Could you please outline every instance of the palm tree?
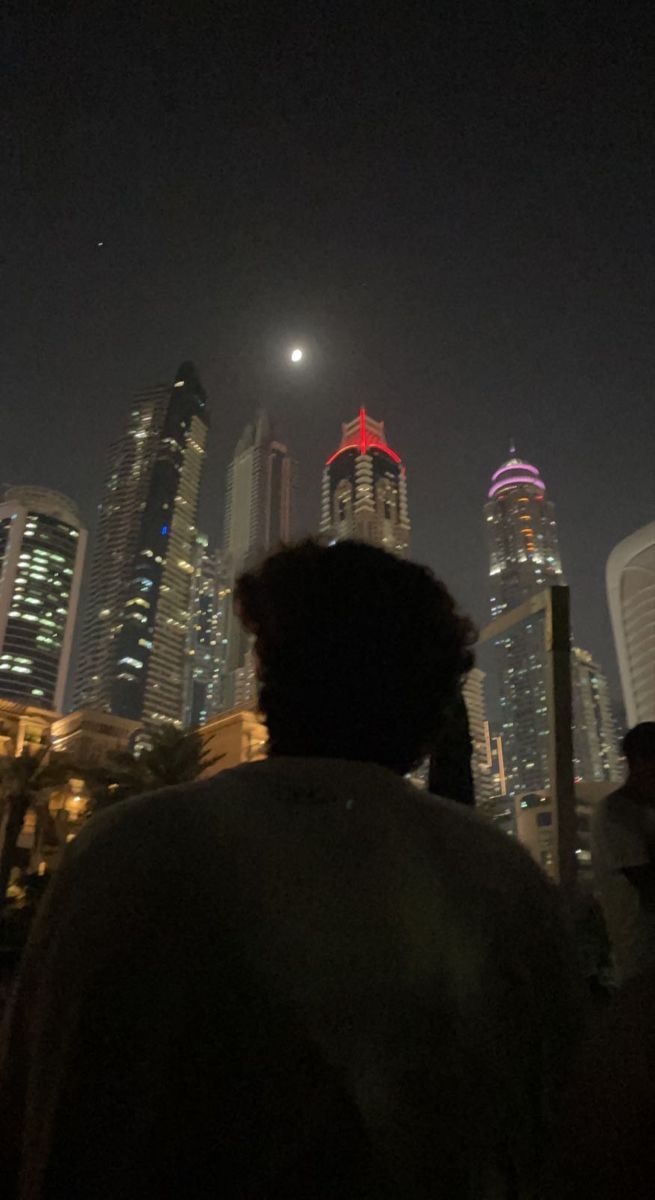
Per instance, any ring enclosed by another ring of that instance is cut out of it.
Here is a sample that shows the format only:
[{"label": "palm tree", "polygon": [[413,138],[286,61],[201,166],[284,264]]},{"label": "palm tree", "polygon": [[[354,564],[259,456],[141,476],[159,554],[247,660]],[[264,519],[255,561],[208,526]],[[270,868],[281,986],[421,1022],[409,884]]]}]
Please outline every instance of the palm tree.
[{"label": "palm tree", "polygon": [[55,787],[80,774],[66,755],[50,755],[50,745],[45,745],[32,754],[26,746],[20,756],[4,756],[0,758],[0,907],[4,904],[18,841],[27,812],[31,808],[36,812],[38,826],[42,824],[47,808],[47,795]]},{"label": "palm tree", "polygon": [[19,838],[29,808],[36,813],[37,827],[35,844],[41,844],[49,818],[48,803],[50,791],[74,778],[83,779],[91,795],[92,809],[103,808],[125,798],[164,787],[192,782],[225,755],[209,756],[200,733],[165,727],[152,733],[150,744],[137,755],[131,752],[115,752],[104,766],[79,765],[65,754],[51,754],[48,744],[32,755],[26,748],[19,757],[8,756],[0,757],[0,908],[4,902]]},{"label": "palm tree", "polygon": [[199,778],[202,773],[225,755],[213,757],[208,754],[202,736],[196,731],[181,731],[169,725],[152,732],[149,745],[136,754],[130,751],[116,751],[109,757],[106,765],[85,774],[92,793],[94,808],[103,808],[125,798],[169,786],[189,783]]}]

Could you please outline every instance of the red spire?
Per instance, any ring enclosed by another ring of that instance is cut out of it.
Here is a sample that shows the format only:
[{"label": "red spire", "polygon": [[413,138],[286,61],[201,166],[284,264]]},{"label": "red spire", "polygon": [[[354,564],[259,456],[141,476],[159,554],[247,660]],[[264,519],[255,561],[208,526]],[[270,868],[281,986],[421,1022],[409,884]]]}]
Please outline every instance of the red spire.
[{"label": "red spire", "polygon": [[362,455],[366,453],[368,446],[368,441],[366,425],[366,411],[364,407],[361,407],[359,413],[359,444],[360,452]]},{"label": "red spire", "polygon": [[362,456],[373,448],[380,450],[388,455],[395,462],[401,466],[401,459],[388,445],[384,438],[384,427],[380,424],[380,433],[370,430],[366,409],[362,406],[359,411],[359,417],[349,425],[343,425],[343,438],[340,447],[328,459],[326,465],[328,466],[342,453],[346,450],[358,450]]}]

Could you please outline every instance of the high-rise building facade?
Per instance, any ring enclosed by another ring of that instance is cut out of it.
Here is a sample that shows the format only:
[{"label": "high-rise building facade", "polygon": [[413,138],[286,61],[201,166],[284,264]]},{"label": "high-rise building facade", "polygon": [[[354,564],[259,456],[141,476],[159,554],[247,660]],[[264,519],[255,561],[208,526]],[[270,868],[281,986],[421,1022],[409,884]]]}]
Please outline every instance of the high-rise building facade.
[{"label": "high-rise building facade", "polygon": [[219,552],[209,552],[207,536],[198,533],[194,553],[194,573],[192,578],[191,613],[187,645],[187,660],[185,694],[185,726],[196,727],[203,724],[220,709],[224,663],[223,628],[224,598],[222,557]]},{"label": "high-rise building facade", "polygon": [[362,407],[356,420],[342,425],[342,436],[340,446],[327,460],[323,474],[320,530],[330,540],[356,539],[372,543],[404,557],[409,549],[410,523],[408,514],[406,474],[400,456],[387,444],[383,422],[373,421]]},{"label": "high-rise building facade", "polygon": [[193,363],[183,363],[179,370],[168,400],[140,526],[137,549],[123,607],[121,628],[116,640],[116,663],[111,696],[111,710],[118,715],[151,723],[183,724],[187,634],[190,617],[194,546],[197,534],[198,501],[208,428],[205,395]]},{"label": "high-rise building facade", "polygon": [[81,639],[74,702],[76,707],[109,710],[115,671],[115,642],[122,626],[124,603],[133,572],[135,556],[138,548],[142,517],[171,388],[171,384],[161,384],[138,392],[133,399],[124,431],[111,448],[101,503],[98,508],[98,523],[94,543],[88,593]]},{"label": "high-rise building facade", "polygon": [[574,774],[577,782],[620,782],[623,774],[607,679],[599,666],[587,651],[574,647],[572,651],[571,666],[574,757]]},{"label": "high-rise building facade", "polygon": [[224,536],[224,563],[227,576],[224,590],[227,648],[223,703],[226,708],[255,701],[256,687],[250,642],[233,610],[231,596],[236,578],[247,566],[291,537],[295,467],[287,447],[275,438],[267,414],[260,409],[253,420],[247,425],[239,440],[228,468]]},{"label": "high-rise building facade", "polygon": [[471,766],[474,785],[476,806],[485,812],[493,794],[493,759],[491,750],[489,724],[487,716],[485,689],[485,672],[474,666],[465,677],[462,687],[462,695],[466,706],[470,736],[472,745]]},{"label": "high-rise building facade", "polygon": [[[126,433],[114,450],[101,512],[100,540],[94,561],[76,702],[87,707],[104,708],[120,716],[150,724],[167,723],[181,727],[184,719],[185,677],[199,490],[207,435],[206,397],[193,363],[183,363],[171,385],[144,393],[133,403]],[[114,519],[119,529],[114,538]]]},{"label": "high-rise building facade", "polygon": [[609,556],[606,575],[608,600],[628,726],[642,722],[655,720],[655,520],[635,532],[618,544]]},{"label": "high-rise building facade", "polygon": [[87,533],[75,506],[67,497],[45,488],[7,487],[0,498],[0,696],[62,711],[87,538]]},{"label": "high-rise building facade", "polygon": [[[492,618],[514,608],[547,586],[564,583],[554,510],[536,467],[518,458],[512,449],[510,458],[493,474],[485,508],[485,519],[490,555],[490,601]],[[547,700],[543,613],[537,613],[496,640],[507,793],[511,797],[517,793],[547,789],[549,785],[548,741],[549,725]]]}]

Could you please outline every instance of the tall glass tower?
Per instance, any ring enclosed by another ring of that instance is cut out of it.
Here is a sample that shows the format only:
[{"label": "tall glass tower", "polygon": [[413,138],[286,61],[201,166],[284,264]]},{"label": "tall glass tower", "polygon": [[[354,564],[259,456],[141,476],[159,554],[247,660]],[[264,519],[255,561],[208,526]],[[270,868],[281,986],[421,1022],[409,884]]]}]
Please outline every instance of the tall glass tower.
[{"label": "tall glass tower", "polygon": [[[546,586],[564,583],[554,508],[547,498],[545,485],[536,467],[517,457],[512,446],[510,458],[493,473],[485,510],[485,520],[489,549],[490,602],[492,618],[516,607]],[[546,790],[549,785],[548,742],[549,727],[547,706],[543,614],[539,612],[496,640],[507,788],[510,797],[518,792]]]},{"label": "tall glass tower", "polygon": [[115,643],[122,626],[123,608],[138,546],[141,518],[145,505],[171,388],[170,384],[159,384],[142,390],[134,396],[122,434],[111,447],[93,547],[88,594],[84,615],[74,698],[75,707],[110,710],[115,662]]},{"label": "tall glass tower", "polygon": [[223,680],[224,658],[223,634],[224,580],[222,556],[209,550],[207,536],[198,533],[194,553],[194,573],[192,581],[191,618],[188,630],[185,694],[185,726],[195,727],[204,723],[219,710]]},{"label": "tall glass tower", "polygon": [[327,460],[323,474],[320,531],[331,540],[355,539],[372,543],[404,557],[409,549],[410,524],[408,515],[406,473],[400,457],[387,444],[383,422],[374,421],[361,407],[358,418],[342,425],[342,436],[340,446]]},{"label": "tall glass tower", "polygon": [[7,487],[0,497],[0,695],[13,700],[62,711],[86,544],[87,533],[75,506],[67,497],[45,488]]},{"label": "tall glass tower", "polygon": [[578,647],[573,647],[571,660],[572,704],[574,727],[574,773],[577,781],[620,782],[623,777],[623,771],[616,728],[612,712],[610,692],[608,682],[601,668],[590,653]]},{"label": "tall glass tower", "polygon": [[264,554],[290,538],[292,525],[295,466],[287,447],[275,438],[268,416],[261,409],[243,431],[228,468],[224,533],[224,563],[226,574],[225,618],[227,639],[223,699],[223,707],[252,703],[256,694],[256,681],[250,641],[234,612],[231,600],[235,581],[241,572]]},{"label": "tall glass tower", "polygon": [[181,727],[184,717],[186,650],[190,613],[199,490],[208,428],[205,395],[193,363],[183,362],[172,385],[159,386],[139,395],[133,403],[125,433],[113,450],[102,505],[83,640],[76,703],[108,710],[118,715],[150,724],[166,723]]}]

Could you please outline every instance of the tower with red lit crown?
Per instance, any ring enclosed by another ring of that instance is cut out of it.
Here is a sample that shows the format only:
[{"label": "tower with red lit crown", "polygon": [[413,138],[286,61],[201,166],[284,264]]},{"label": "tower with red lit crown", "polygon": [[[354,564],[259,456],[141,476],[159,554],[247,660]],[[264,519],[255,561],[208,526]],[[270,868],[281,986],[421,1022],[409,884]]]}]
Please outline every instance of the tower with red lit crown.
[{"label": "tower with red lit crown", "polygon": [[327,460],[323,476],[320,532],[331,540],[355,539],[369,542],[402,556],[408,554],[410,527],[407,504],[406,472],[400,457],[387,444],[383,422],[374,421],[362,407],[357,418],[343,425],[341,442],[338,448]]}]

